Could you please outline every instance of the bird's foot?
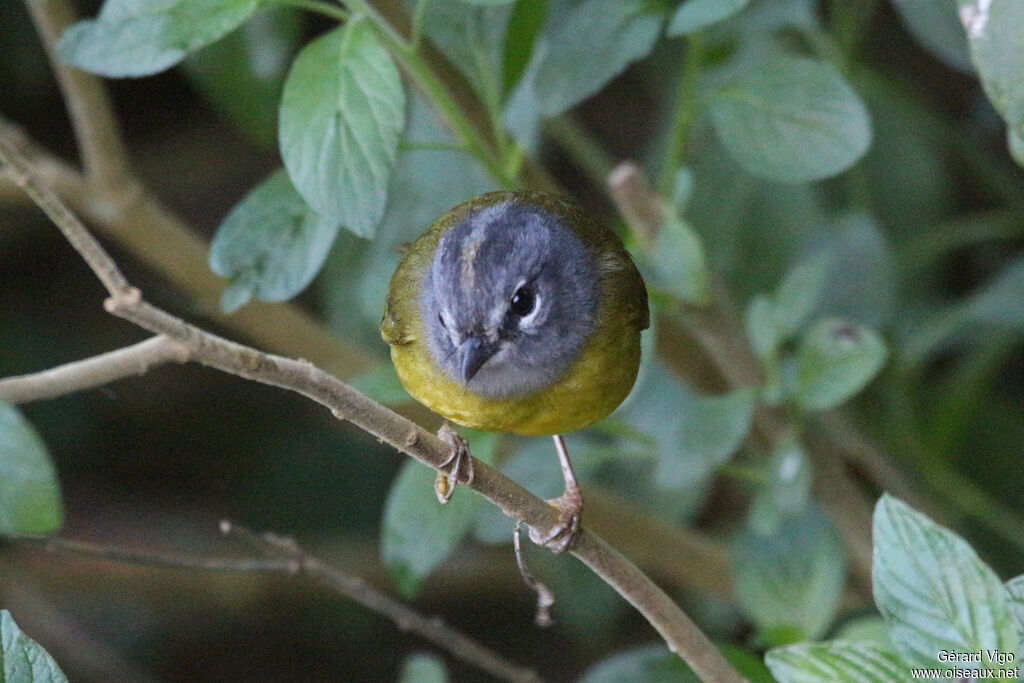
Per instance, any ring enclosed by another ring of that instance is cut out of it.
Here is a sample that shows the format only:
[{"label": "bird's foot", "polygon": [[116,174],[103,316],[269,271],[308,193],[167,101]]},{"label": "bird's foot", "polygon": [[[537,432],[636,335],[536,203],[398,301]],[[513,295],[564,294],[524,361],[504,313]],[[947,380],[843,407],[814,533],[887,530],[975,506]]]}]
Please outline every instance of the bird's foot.
[{"label": "bird's foot", "polygon": [[457,483],[471,484],[474,477],[473,460],[469,451],[468,442],[446,420],[437,433],[438,438],[450,446],[449,456],[441,465],[435,480],[435,493],[440,504],[444,505],[449,502],[453,494]]},{"label": "bird's foot", "polygon": [[558,511],[558,521],[554,526],[542,534],[530,527],[530,538],[534,543],[546,547],[556,554],[560,554],[570,549],[578,539],[580,532],[580,517],[583,505],[582,494],[578,487],[566,488],[562,496],[546,501]]}]

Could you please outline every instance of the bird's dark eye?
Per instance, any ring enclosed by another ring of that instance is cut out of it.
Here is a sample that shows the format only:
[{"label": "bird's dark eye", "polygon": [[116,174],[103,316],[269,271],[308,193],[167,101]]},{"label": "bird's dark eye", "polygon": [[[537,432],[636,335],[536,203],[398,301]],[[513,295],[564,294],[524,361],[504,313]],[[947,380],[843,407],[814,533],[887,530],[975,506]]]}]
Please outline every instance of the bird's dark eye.
[{"label": "bird's dark eye", "polygon": [[445,322],[441,313],[439,312],[437,316],[438,321],[442,328],[446,330],[447,328]]},{"label": "bird's dark eye", "polygon": [[510,308],[511,312],[520,317],[525,317],[532,313],[535,307],[536,300],[534,295],[527,287],[521,287],[516,290],[510,302]]}]

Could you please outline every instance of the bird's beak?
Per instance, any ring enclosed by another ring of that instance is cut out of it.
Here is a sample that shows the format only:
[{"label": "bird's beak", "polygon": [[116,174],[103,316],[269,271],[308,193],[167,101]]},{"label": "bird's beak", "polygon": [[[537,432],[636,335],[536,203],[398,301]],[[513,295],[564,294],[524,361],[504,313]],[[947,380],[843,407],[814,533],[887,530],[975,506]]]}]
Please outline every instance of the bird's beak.
[{"label": "bird's beak", "polygon": [[475,336],[468,336],[460,346],[458,351],[463,382],[468,383],[484,364],[494,353],[496,349],[495,345]]}]

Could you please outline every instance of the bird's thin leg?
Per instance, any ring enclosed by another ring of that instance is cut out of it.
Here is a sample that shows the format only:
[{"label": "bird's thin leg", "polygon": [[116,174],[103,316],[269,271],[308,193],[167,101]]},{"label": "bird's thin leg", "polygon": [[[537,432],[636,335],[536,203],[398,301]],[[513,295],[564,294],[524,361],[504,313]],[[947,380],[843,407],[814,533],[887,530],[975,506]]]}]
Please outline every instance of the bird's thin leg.
[{"label": "bird's thin leg", "polygon": [[579,533],[580,517],[583,503],[581,491],[573,471],[563,437],[559,435],[552,435],[554,441],[565,483],[565,489],[561,497],[547,501],[559,510],[558,523],[544,535],[534,534],[531,529],[531,540],[550,549],[556,553],[561,553],[569,549],[577,539]]},{"label": "bird's thin leg", "polygon": [[442,463],[435,480],[435,493],[440,504],[444,505],[450,500],[460,479],[466,484],[471,484],[474,478],[473,459],[469,451],[468,443],[446,420],[437,432],[437,436],[451,447],[448,458]]}]

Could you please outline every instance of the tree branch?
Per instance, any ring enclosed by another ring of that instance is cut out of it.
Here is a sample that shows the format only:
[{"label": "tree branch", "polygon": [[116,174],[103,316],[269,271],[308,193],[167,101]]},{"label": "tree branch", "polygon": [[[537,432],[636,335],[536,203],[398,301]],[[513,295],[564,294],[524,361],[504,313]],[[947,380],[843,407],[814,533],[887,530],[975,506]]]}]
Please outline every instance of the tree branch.
[{"label": "tree branch", "polygon": [[[104,304],[107,311],[157,334],[162,334],[188,349],[193,360],[235,375],[297,392],[329,408],[338,419],[345,419],[401,451],[438,470],[448,459],[448,448],[437,437],[402,416],[377,403],[308,362],[267,354],[203,331],[144,301],[139,290],[129,285],[109,256],[57,196],[33,179],[30,166],[9,140],[0,134],[0,160],[12,168],[19,183],[58,226],[105,284],[111,296]],[[581,529],[579,540],[571,553],[590,567],[640,611],[665,640],[671,650],[679,654],[704,681],[742,681],[741,676],[672,600],[634,565],[594,534]],[[543,534],[557,524],[557,513],[552,507],[482,462],[475,462],[475,477],[471,487],[513,518],[522,521]]]},{"label": "tree branch", "polygon": [[118,122],[102,81],[97,77],[67,65],[55,53],[55,45],[64,29],[76,20],[76,14],[67,0],[26,0],[26,4],[61,88],[78,144],[83,165],[91,183],[99,188],[121,191],[137,182],[130,172],[127,153],[123,143]]},{"label": "tree branch", "polygon": [[73,362],[36,373],[0,379],[0,398],[13,404],[17,404],[52,398],[103,385],[126,377],[143,375],[152,368],[170,362],[185,363],[188,359],[188,350],[167,338],[158,335],[140,343],[83,360]]}]

